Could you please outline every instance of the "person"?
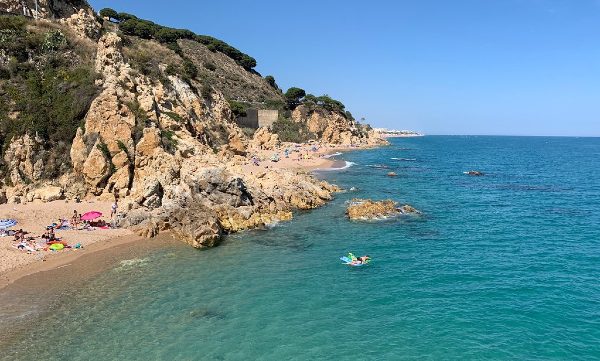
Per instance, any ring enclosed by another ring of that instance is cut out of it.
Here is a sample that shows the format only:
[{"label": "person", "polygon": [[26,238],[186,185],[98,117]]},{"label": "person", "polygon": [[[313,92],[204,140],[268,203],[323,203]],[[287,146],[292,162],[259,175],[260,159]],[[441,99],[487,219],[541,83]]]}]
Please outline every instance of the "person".
[{"label": "person", "polygon": [[19,229],[14,235],[15,239],[15,241],[24,241],[25,239],[25,231],[24,233],[23,229]]},{"label": "person", "polygon": [[77,210],[74,210],[73,215],[71,219],[71,224],[73,228],[73,229],[77,229],[79,220],[78,219],[78,215]]},{"label": "person", "polygon": [[55,240],[56,239],[54,231],[54,228],[50,226],[48,226],[46,231],[42,237],[44,239],[46,239],[46,242],[50,242]]},{"label": "person", "polygon": [[369,263],[367,262],[371,259],[369,255],[363,255],[365,256],[358,257],[357,260],[359,263],[364,264]]},{"label": "person", "polygon": [[110,217],[112,218],[116,215],[118,208],[118,202],[115,198],[115,202],[112,205],[111,209],[111,213]]}]

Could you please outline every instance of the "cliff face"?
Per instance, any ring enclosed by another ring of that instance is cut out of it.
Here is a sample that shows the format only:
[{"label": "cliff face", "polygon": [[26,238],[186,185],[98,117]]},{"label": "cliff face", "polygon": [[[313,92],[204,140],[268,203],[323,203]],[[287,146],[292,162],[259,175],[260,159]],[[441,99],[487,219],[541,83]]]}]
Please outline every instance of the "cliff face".
[{"label": "cliff face", "polygon": [[[185,79],[168,68],[183,62],[175,52],[154,41],[123,39],[115,32],[107,31],[100,38],[100,26],[84,1],[53,1],[51,6],[44,2],[45,17],[66,16],[57,23],[46,23],[33,34],[45,33],[41,49],[45,49],[48,41],[57,38],[74,49],[93,47],[90,51],[65,53],[60,72],[76,66],[84,69],[88,77],[93,75],[93,88],[83,88],[92,100],[83,110],[79,128],[72,128],[79,120],[76,113],[66,129],[73,129],[74,135],[60,142],[53,139],[60,136],[55,126],[49,129],[42,127],[55,119],[43,112],[34,119],[44,131],[45,138],[31,131],[16,135],[13,123],[28,125],[28,107],[11,106],[15,102],[13,89],[19,89],[24,75],[11,69],[9,82],[0,84],[2,126],[0,134],[5,145],[2,173],[5,179],[0,200],[12,202],[80,197],[111,199],[117,195],[126,214],[120,224],[148,237],[164,230],[171,230],[181,239],[198,248],[216,245],[222,234],[260,226],[292,218],[292,209],[309,209],[324,205],[338,189],[307,174],[284,170],[268,170],[251,173],[245,166],[247,149],[278,141],[266,131],[249,140],[234,122],[234,116],[222,91],[229,91],[229,96],[245,94],[255,101],[282,97],[257,74],[247,72],[227,58],[202,48],[202,44],[179,43],[186,57],[199,67],[215,62],[220,70],[211,77],[200,75]],[[309,129],[330,144],[369,144],[368,135],[361,127],[338,114],[305,111],[300,106],[294,113],[294,120],[306,122]],[[39,74],[43,80],[54,70],[55,51],[28,49],[26,76]],[[75,85],[65,80],[64,84],[50,85],[49,89],[81,87],[84,81]],[[11,52],[0,65],[9,67]],[[66,98],[66,109],[78,99]],[[139,55],[140,48],[154,56]],[[236,84],[213,80],[227,78]]]},{"label": "cliff face", "polygon": [[325,143],[345,145],[379,145],[388,144],[385,140],[376,135],[373,131],[361,125],[338,112],[328,110],[321,107],[301,105],[294,109],[292,113],[292,120],[298,123],[303,123],[309,132],[314,134]]}]

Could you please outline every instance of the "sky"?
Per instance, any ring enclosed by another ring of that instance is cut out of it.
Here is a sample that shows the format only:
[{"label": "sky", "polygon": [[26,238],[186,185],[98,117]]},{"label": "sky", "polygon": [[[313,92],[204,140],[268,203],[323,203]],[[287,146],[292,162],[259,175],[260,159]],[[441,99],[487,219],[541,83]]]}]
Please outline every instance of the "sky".
[{"label": "sky", "polygon": [[258,64],[256,68],[262,75],[273,75],[281,89],[297,86],[315,95],[327,94],[342,101],[357,119],[364,118],[373,126],[415,130],[430,134],[547,135],[600,136],[600,0],[379,0],[363,1],[347,0],[263,1],[91,0],[90,4],[97,10],[108,7],[168,26],[187,29],[221,39],[255,58]]}]

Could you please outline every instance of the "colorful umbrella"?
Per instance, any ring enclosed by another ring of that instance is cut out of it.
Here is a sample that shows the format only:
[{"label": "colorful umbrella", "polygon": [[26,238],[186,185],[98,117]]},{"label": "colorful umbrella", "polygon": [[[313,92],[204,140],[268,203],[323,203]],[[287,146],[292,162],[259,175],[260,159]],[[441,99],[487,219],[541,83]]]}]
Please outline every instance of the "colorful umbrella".
[{"label": "colorful umbrella", "polygon": [[0,229],[3,230],[10,228],[16,225],[17,223],[17,221],[13,219],[3,219],[1,220],[0,221]]},{"label": "colorful umbrella", "polygon": [[87,221],[92,220],[98,218],[102,216],[102,213],[97,211],[91,211],[82,215],[81,220]]}]

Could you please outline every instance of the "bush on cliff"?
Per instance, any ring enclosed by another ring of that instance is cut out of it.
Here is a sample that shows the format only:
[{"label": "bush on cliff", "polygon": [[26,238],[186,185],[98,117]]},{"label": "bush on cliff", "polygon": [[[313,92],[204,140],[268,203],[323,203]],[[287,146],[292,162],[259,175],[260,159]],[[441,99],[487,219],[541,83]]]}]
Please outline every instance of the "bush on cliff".
[{"label": "bush on cliff", "polygon": [[175,44],[178,40],[183,39],[193,40],[207,46],[211,51],[220,52],[231,58],[239,65],[249,71],[256,67],[256,60],[250,56],[233,47],[221,40],[205,35],[198,35],[191,31],[186,29],[176,29],[163,26],[147,20],[140,19],[133,15],[125,13],[119,13],[115,15],[115,11],[111,9],[103,9],[100,14],[104,13],[106,17],[112,18],[119,22],[119,28],[124,34],[138,37],[146,39],[154,39],[165,44]]},{"label": "bush on cliff", "polygon": [[306,129],[306,125],[303,123],[297,123],[287,119],[280,119],[273,123],[271,127],[271,131],[279,136],[279,140],[286,142],[302,143],[307,141],[315,137]]},{"label": "bush on cliff", "polygon": [[[85,53],[85,48],[76,46],[77,42],[70,44],[63,32],[57,29],[49,30],[43,26],[39,26],[23,17],[11,16],[0,16],[0,46],[4,51],[5,57],[9,59],[0,82],[0,143],[6,145],[14,137],[26,134],[37,135],[44,140],[48,149],[52,149],[56,143],[70,144],[87,111],[98,90],[95,84],[96,76],[91,63],[92,55]],[[29,31],[27,25],[32,26]]]}]

